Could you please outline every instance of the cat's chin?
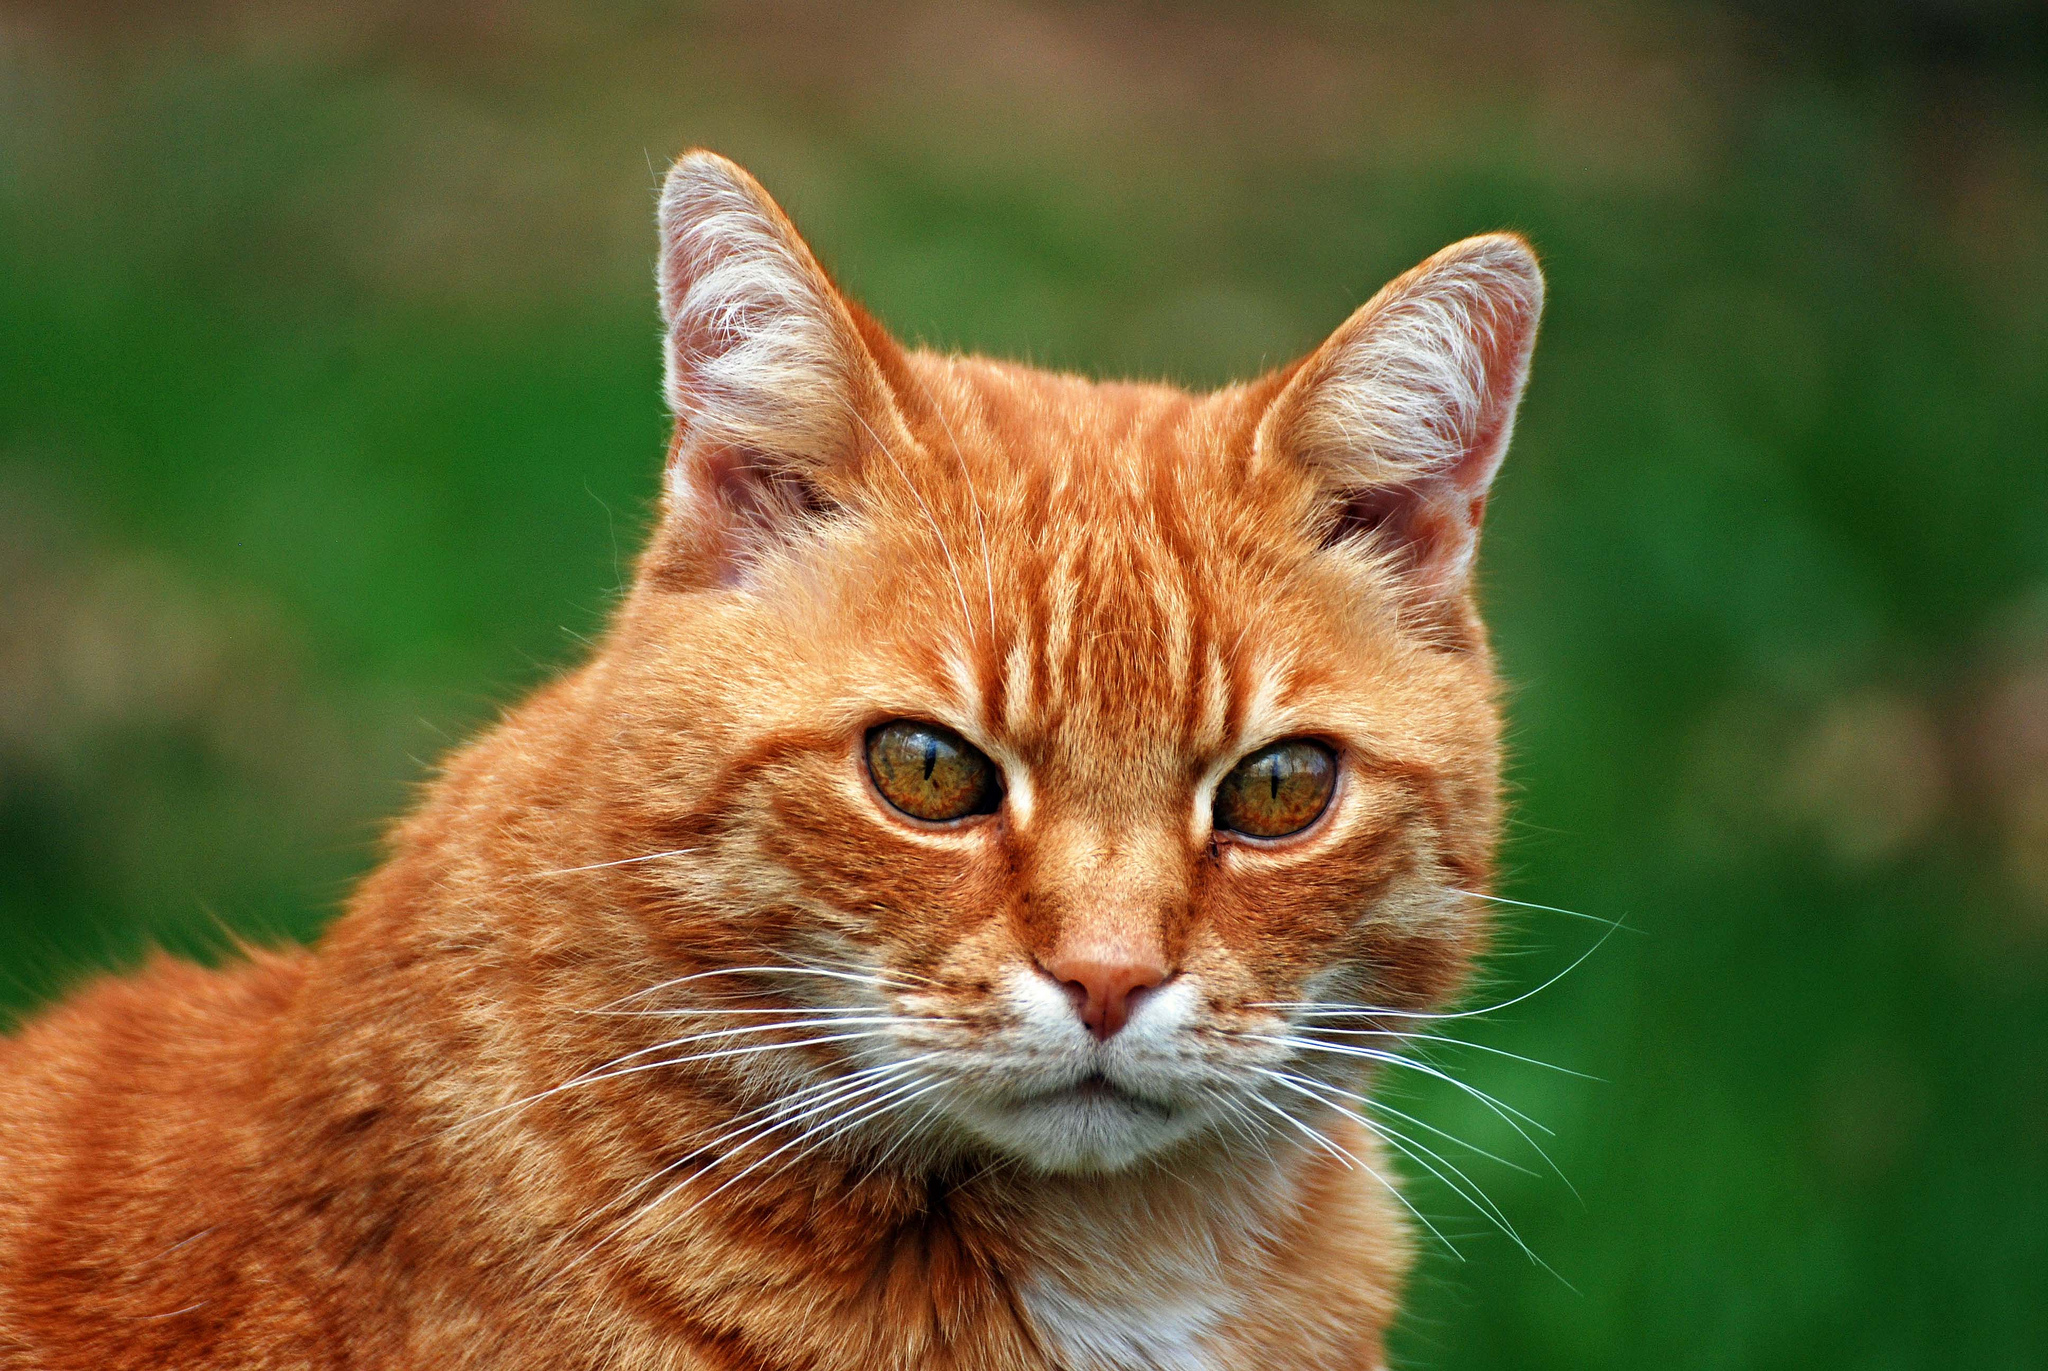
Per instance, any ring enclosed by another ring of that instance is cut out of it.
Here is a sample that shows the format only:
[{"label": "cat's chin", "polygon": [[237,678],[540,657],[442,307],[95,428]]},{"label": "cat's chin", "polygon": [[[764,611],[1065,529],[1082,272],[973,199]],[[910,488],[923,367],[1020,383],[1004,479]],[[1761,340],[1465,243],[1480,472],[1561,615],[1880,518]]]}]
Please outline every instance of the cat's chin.
[{"label": "cat's chin", "polygon": [[1057,1174],[1093,1174],[1124,1170],[1172,1148],[1205,1128],[1206,1111],[1151,1100],[1117,1088],[1098,1076],[1066,1088],[1005,1101],[980,1101],[963,1110],[959,1121],[988,1144],[1042,1172]]}]

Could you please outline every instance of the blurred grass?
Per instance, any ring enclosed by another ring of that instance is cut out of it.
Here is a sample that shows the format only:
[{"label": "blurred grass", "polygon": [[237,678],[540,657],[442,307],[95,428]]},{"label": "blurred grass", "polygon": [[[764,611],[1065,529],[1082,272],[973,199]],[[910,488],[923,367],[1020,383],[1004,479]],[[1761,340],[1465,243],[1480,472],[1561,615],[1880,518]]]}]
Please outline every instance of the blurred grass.
[{"label": "blurred grass", "polygon": [[[1503,893],[1630,924],[1551,990],[1467,1031],[1481,1041],[1595,1074],[1600,1085],[1468,1052],[1440,1060],[1555,1130],[1543,1143],[1582,1201],[1472,1098],[1416,1080],[1407,1109],[1534,1169],[1469,1168],[1564,1282],[1542,1271],[1427,1176],[1416,1192],[1466,1256],[1427,1256],[1397,1364],[1420,1367],[2034,1367],[2048,1360],[2048,524],[2048,81],[2038,15],[2003,4],[1683,8],[1598,3],[1402,8],[578,7],[542,4],[326,9],[280,4],[0,8],[0,999],[17,1014],[154,944],[216,957],[237,937],[312,937],[436,755],[581,649],[643,530],[662,440],[649,268],[654,169],[688,143],[714,144],[762,174],[852,289],[908,337],[1094,371],[1212,383],[1305,350],[1382,280],[1463,233],[1515,226],[1545,250],[1554,302],[1486,548],[1487,593],[1510,678],[1519,808]],[[1500,996],[1535,987],[1592,943],[1597,925],[1519,910],[1490,973]]]}]

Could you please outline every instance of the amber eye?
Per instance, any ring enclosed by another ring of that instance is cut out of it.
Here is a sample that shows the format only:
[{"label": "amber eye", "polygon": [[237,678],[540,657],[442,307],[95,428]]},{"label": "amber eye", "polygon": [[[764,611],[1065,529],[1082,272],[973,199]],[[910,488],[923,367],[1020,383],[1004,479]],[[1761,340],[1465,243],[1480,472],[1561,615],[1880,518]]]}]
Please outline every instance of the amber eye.
[{"label": "amber eye", "polygon": [[1334,790],[1337,772],[1336,756],[1326,745],[1306,738],[1277,741],[1246,756],[1222,780],[1215,795],[1214,827],[1265,839],[1285,836],[1304,830],[1324,811]]},{"label": "amber eye", "polygon": [[937,823],[995,811],[1003,795],[998,770],[988,757],[951,730],[937,724],[898,720],[871,729],[866,738],[867,763],[875,787],[892,806],[915,818]]}]

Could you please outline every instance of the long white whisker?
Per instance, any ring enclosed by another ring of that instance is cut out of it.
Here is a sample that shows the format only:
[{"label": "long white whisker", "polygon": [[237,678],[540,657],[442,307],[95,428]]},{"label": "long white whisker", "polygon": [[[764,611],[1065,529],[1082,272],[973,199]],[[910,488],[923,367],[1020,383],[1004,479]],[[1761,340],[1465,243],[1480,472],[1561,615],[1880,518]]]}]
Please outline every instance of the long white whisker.
[{"label": "long white whisker", "polygon": [[[879,974],[863,972],[857,967],[841,964],[824,963],[815,958],[799,957],[785,952],[791,959],[788,964],[796,968],[806,969],[837,970],[843,973],[864,974]],[[883,978],[893,980],[897,977],[907,977],[909,981],[937,987],[938,982],[929,977],[898,969],[893,976]]]},{"label": "long white whisker", "polygon": [[[828,1108],[883,1086],[887,1079],[936,1054],[926,1054],[900,1062],[885,1063],[858,1071],[845,1078],[830,1078],[812,1083],[730,1118],[723,1133],[696,1145],[667,1165],[659,1168],[614,1199],[614,1204],[623,1202],[704,1153],[739,1139],[737,1145],[712,1160],[713,1166],[772,1131],[802,1120],[818,1109]],[[601,1206],[567,1232],[572,1237],[603,1210]]]},{"label": "long white whisker", "polygon": [[[728,1040],[768,1032],[819,1027],[883,1026],[916,1022],[899,1016],[859,1016],[844,1015],[817,1019],[778,1020],[772,1023],[750,1024],[712,1029],[667,1040],[629,1051],[579,1073],[563,1084],[562,1089],[619,1073],[612,1069],[640,1057],[672,1050],[699,1042]],[[657,1017],[675,1017],[664,1014]]]},{"label": "long white whisker", "polygon": [[1354,1029],[1315,1026],[1302,1029],[1307,1032],[1353,1037],[1375,1037],[1394,1038],[1406,1042],[1420,1042],[1465,1048],[1497,1056],[1590,1081],[1601,1082],[1599,1078],[1575,1069],[1529,1057],[1498,1047],[1448,1036],[1383,1029]]},{"label": "long white whisker", "polygon": [[1260,1123],[1256,1116],[1250,1114],[1233,1094],[1215,1086],[1210,1086],[1202,1090],[1205,1096],[1225,1109],[1230,1125],[1247,1143],[1260,1148],[1270,1154],[1270,1141],[1252,1127]]},{"label": "long white whisker", "polygon": [[1246,1034],[1247,1038],[1302,1050],[1312,1050],[1410,1068],[1444,1081],[1492,1108],[1512,1125],[1517,1118],[1553,1137],[1553,1131],[1515,1108],[1456,1078],[1426,1063],[1383,1050],[1350,1044],[1329,1043],[1296,1036],[1279,1037]]},{"label": "long white whisker", "polygon": [[1576,1198],[1583,1200],[1576,1188],[1545,1150],[1523,1127],[1519,1119],[1547,1135],[1554,1136],[1554,1131],[1532,1118],[1479,1089],[1428,1064],[1392,1053],[1345,1044],[1322,1043],[1298,1037],[1268,1038],[1262,1040],[1298,1049],[1313,1050],[1376,1061],[1395,1066],[1403,1066],[1445,1082],[1478,1101],[1506,1122],[1544,1161]]},{"label": "long white whisker", "polygon": [[[803,1134],[751,1163],[690,1204],[640,1241],[637,1246],[644,1247],[669,1228],[713,1198],[772,1160],[803,1144],[808,1134]],[[661,1205],[670,1197],[688,1185],[690,1178],[686,1178],[645,1205],[602,1241],[608,1241],[636,1219]],[[872,1118],[881,1101],[894,1096],[898,1092],[893,1091],[877,1099],[864,1102],[846,1122],[849,1127],[863,1119]],[[938,1083],[932,1083],[924,1089],[935,1089]]]},{"label": "long white whisker", "polygon": [[[869,1122],[940,1088],[945,1082],[919,1079],[910,1082],[909,1086],[863,1105],[860,1110],[846,1119],[818,1124],[807,1130],[799,1141],[808,1145],[769,1175],[779,1174],[854,1127]],[[869,1170],[869,1175],[875,1174],[908,1138],[907,1133],[897,1139]]]},{"label": "long white whisker", "polygon": [[[1382,1100],[1311,1077],[1288,1072],[1283,1074],[1353,1101],[1363,1108],[1381,1111],[1480,1156],[1528,1176],[1536,1177],[1538,1172],[1468,1141],[1458,1136],[1398,1109]],[[1268,1068],[1254,1068],[1263,1072]]]},{"label": "long white whisker", "polygon": [[1375,1169],[1308,1124],[1296,1118],[1282,1107],[1254,1092],[1246,1097],[1281,1118],[1348,1167],[1360,1168],[1383,1187],[1420,1223],[1462,1262],[1464,1256],[1398,1189]]},{"label": "long white whisker", "polygon": [[1457,888],[1447,888],[1450,893],[1499,904],[1536,911],[1559,914],[1592,922],[1615,929],[1625,929],[1638,932],[1621,921],[1569,909]]},{"label": "long white whisker", "polygon": [[[906,1062],[889,1062],[862,1069],[842,1078],[829,1078],[806,1086],[734,1117],[724,1132],[692,1149],[692,1153],[701,1153],[741,1138],[759,1137],[763,1130],[783,1127],[806,1116],[813,1107],[837,1102],[847,1095],[856,1095],[885,1078],[906,1069],[910,1062],[926,1060],[931,1053]],[[750,1144],[743,1140],[740,1148]]]},{"label": "long white whisker", "polygon": [[[864,1177],[871,1177],[877,1174],[888,1162],[916,1133],[915,1127],[903,1130],[902,1134],[869,1167]],[[946,1084],[944,1081],[934,1081],[929,1090],[921,1091],[905,1103],[921,1098]],[[928,1122],[932,1112],[928,1107],[921,1122]]]},{"label": "long white whisker", "polygon": [[[1505,1216],[1466,1173],[1421,1143],[1403,1136],[1396,1130],[1322,1094],[1318,1087],[1323,1083],[1291,1073],[1265,1072],[1277,1083],[1349,1117],[1423,1166],[1462,1198],[1473,1204],[1520,1246],[1526,1247]],[[1470,1194],[1423,1157],[1439,1162],[1469,1188]],[[1422,1156],[1410,1151],[1410,1147],[1418,1149]]]},{"label": "long white whisker", "polygon": [[450,1126],[449,1132],[468,1127],[502,1113],[530,1105],[568,1090],[645,1071],[701,1061],[720,1060],[772,1051],[782,1051],[882,1036],[872,1031],[802,1039],[795,1042],[762,1044],[728,1048],[579,1076],[562,1084],[494,1108]]},{"label": "long white whisker", "polygon": [[[817,1111],[856,1100],[879,1090],[887,1090],[895,1084],[894,1074],[863,1082],[858,1089],[833,1093],[830,1098],[813,1101],[802,1112],[747,1131],[750,1135],[712,1161],[706,1172],[736,1155],[769,1134],[814,1115]],[[695,1177],[691,1176],[679,1181],[628,1214],[594,1244],[556,1273],[552,1279],[560,1279],[641,1218],[687,1187]],[[747,1166],[643,1239],[643,1245],[721,1191],[788,1149],[788,1143]],[[688,1156],[663,1168],[634,1188],[639,1190],[688,1161]],[[909,1063],[889,1063],[892,1072],[908,1068]]]},{"label": "long white whisker", "polygon": [[543,871],[519,873],[520,877],[536,879],[601,870],[688,854],[696,849],[675,849],[632,857],[580,866]]},{"label": "long white whisker", "polygon": [[881,976],[833,969],[796,965],[722,967],[664,981],[620,997],[596,1008],[604,1009],[658,993],[664,990],[718,976],[754,974],[759,975],[812,975],[859,984],[902,990],[916,990],[916,986]]},{"label": "long white whisker", "polygon": [[[671,1009],[626,1010],[592,1009],[576,1010],[577,1014],[606,1017],[679,1019],[700,1017],[785,1015],[794,1011],[810,1015],[834,1015],[843,1016],[872,1015],[877,1012],[871,1007],[863,1005],[843,1006],[805,1006],[798,1010],[785,1007],[682,1007]],[[893,1021],[909,1023],[917,1022],[936,1023],[958,1021],[952,1018],[941,1016],[902,1015],[893,1017]]]},{"label": "long white whisker", "polygon": [[1447,1020],[1471,1018],[1498,1012],[1539,995],[1571,974],[1597,953],[1622,925],[1611,923],[1594,943],[1564,968],[1532,989],[1500,1003],[1470,1010],[1427,1012],[1401,1010],[1389,1007],[1300,1001],[1286,1002],[1257,1002],[1248,1007],[1300,1011],[1320,1016],[1350,1013],[1380,1017],[1425,1020]]},{"label": "long white whisker", "polygon": [[869,1015],[786,1020],[713,1029],[668,1040],[625,1053],[579,1076],[578,1080],[591,1078],[627,1061],[699,1042],[725,1040],[774,1031],[825,1027],[901,1025],[920,1021],[899,1016]]},{"label": "long white whisker", "polygon": [[876,1031],[830,1035],[789,1042],[777,1042],[717,1048],[711,1051],[655,1061],[579,1077],[554,1089],[561,1090],[656,1069],[695,1062],[725,1060],[767,1052],[800,1048],[882,1037]]},{"label": "long white whisker", "polygon": [[[1562,1282],[1563,1278],[1529,1246],[1499,1207],[1470,1176],[1434,1150],[1386,1125],[1321,1095],[1315,1089],[1321,1082],[1287,1073],[1268,1073],[1277,1082],[1342,1113],[1384,1140],[1402,1154],[1425,1169],[1491,1221],[1534,1263]],[[1452,1173],[1448,1177],[1439,1166]]]}]

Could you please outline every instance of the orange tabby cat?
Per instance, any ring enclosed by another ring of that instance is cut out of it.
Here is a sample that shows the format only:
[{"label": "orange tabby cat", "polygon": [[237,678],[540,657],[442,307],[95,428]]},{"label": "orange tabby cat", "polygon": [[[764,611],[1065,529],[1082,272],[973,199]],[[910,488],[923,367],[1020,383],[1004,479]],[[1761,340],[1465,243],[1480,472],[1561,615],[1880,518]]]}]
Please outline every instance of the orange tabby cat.
[{"label": "orange tabby cat", "polygon": [[677,163],[661,196],[660,288],[673,430],[662,518],[600,650],[456,757],[320,946],[214,972],[167,962],[90,988],[0,1045],[0,1365],[42,1368],[1160,1368],[1374,1368],[1409,1249],[1381,1140],[1354,1115],[1376,1052],[1455,992],[1477,947],[1498,816],[1495,678],[1468,584],[1482,506],[1508,439],[1538,322],[1542,282],[1529,247],[1510,235],[1462,241],[1386,287],[1305,361],[1205,397],[905,350],[836,290],[781,211],[743,170],[701,151]]}]

